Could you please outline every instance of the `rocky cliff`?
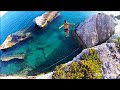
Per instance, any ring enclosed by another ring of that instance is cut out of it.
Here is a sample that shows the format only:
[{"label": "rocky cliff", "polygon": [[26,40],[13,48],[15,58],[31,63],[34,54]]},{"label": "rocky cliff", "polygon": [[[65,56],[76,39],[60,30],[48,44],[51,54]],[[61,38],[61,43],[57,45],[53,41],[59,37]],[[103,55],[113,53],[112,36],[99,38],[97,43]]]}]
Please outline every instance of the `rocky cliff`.
[{"label": "rocky cliff", "polygon": [[105,14],[103,13],[98,13],[98,14],[91,16],[87,19],[81,24],[79,24],[76,28],[76,32],[79,37],[83,42],[86,46],[87,47],[92,47],[94,46],[102,43],[109,39],[114,33],[115,31],[115,27],[117,24],[116,20],[115,20],[114,16]]},{"label": "rocky cliff", "polygon": [[[81,62],[83,56],[88,54],[90,53],[89,48],[90,47],[95,50],[96,50],[97,56],[98,56],[101,63],[101,67],[102,77],[105,79],[120,79],[120,49],[116,47],[116,44],[111,42],[114,39],[116,39],[116,37],[120,37],[119,34],[115,35],[113,35],[115,31],[115,27],[117,24],[116,20],[115,20],[114,16],[103,14],[105,13],[99,13],[99,14],[91,16],[76,28],[76,32],[77,34],[88,48],[85,49],[79,54],[75,57],[74,56],[73,60],[68,62],[64,64],[64,66],[68,66],[73,62]],[[52,74],[53,76],[54,71],[47,75],[46,73],[46,75],[42,77],[38,77],[39,79],[42,78],[48,79],[52,79]],[[118,28],[118,31],[120,31],[120,28]],[[64,72],[62,72],[57,73],[60,74]],[[35,78],[34,76],[33,78]],[[103,43],[104,42],[106,43]],[[99,44],[101,45],[98,45]]]},{"label": "rocky cliff", "polygon": [[[103,13],[99,13],[97,14],[92,16],[87,19],[81,24],[79,24],[76,28],[75,32],[80,43],[82,42],[86,47],[82,52],[75,57],[74,56],[73,60],[68,62],[63,65],[65,66],[69,66],[73,63],[71,62],[78,62],[80,63],[84,56],[85,55],[91,54],[90,53],[89,49],[93,49],[96,50],[98,56],[100,61],[102,75],[103,79],[120,79],[120,49],[117,47],[116,43],[113,43],[114,40],[116,40],[116,38],[120,37],[120,25],[116,19],[113,15],[107,15]],[[61,73],[63,73],[62,70]],[[117,29],[116,27],[117,24]]]},{"label": "rocky cliff", "polygon": [[[101,71],[102,69],[103,78],[106,79],[115,79],[119,77],[120,73],[120,51],[116,48],[115,43],[103,43],[103,44],[93,47],[91,48],[94,48],[97,52],[97,56],[98,54],[101,64],[102,68]],[[83,56],[84,55],[89,54],[89,50],[87,50],[90,48],[85,49],[79,54],[75,57],[74,57],[73,61],[76,61],[79,62]],[[70,64],[72,61],[68,63],[66,64]]]}]

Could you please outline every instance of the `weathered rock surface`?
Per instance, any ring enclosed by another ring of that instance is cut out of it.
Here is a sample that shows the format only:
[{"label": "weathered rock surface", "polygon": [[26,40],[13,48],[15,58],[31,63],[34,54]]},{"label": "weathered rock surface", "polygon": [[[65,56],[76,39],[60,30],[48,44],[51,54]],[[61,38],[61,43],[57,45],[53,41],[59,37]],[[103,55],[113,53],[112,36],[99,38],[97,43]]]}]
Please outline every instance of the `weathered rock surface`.
[{"label": "weathered rock surface", "polygon": [[81,24],[76,27],[76,32],[79,37],[83,42],[86,46],[87,47],[92,47],[96,45],[100,44],[106,41],[113,35],[115,31],[115,27],[117,24],[116,20],[115,20],[114,16],[108,15],[103,13],[99,13],[97,14],[92,16],[87,19]]},{"label": "weathered rock surface", "polygon": [[115,33],[109,38],[110,39],[105,42],[114,42],[112,41],[116,40],[116,38],[120,37],[120,20],[116,19],[116,20],[118,23],[118,24],[115,28]]},{"label": "weathered rock surface", "polygon": [[26,32],[26,30],[22,30],[18,31],[12,34],[8,35],[6,39],[2,44],[0,47],[0,49],[5,49],[9,48],[13,46],[21,41],[22,41],[30,37],[31,36],[31,32]]},{"label": "weathered rock surface", "polygon": [[58,16],[58,11],[48,11],[46,12],[40,16],[36,17],[34,20],[35,24],[40,27],[42,28],[46,26],[48,23],[49,22],[53,21],[52,20]]},{"label": "weathered rock surface", "polygon": [[[103,44],[93,47],[92,48],[96,49],[97,53],[97,56],[98,54],[100,60],[102,64],[101,63],[102,68],[101,71],[102,69],[103,78],[106,79],[118,79],[120,76],[120,53],[117,48],[116,49],[115,43],[103,43]],[[74,57],[73,61],[77,61],[79,62],[82,57],[84,54],[88,54],[89,52],[88,48],[86,49],[85,49],[79,54],[75,57]],[[72,61],[71,61],[67,63],[66,64],[66,65],[70,64]]]}]

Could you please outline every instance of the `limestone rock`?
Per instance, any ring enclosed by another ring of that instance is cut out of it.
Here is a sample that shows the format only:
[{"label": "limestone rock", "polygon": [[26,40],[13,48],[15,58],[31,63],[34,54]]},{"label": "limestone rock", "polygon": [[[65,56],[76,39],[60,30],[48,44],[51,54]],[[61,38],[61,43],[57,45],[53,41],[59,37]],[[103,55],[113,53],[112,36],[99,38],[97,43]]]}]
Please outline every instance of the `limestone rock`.
[{"label": "limestone rock", "polygon": [[[101,67],[103,78],[106,79],[115,79],[119,78],[120,72],[120,53],[116,47],[115,43],[103,43],[103,44],[93,47],[92,48],[96,49],[98,57],[99,57],[101,64],[101,65],[102,69]],[[80,61],[83,55],[87,54],[88,53],[89,53],[88,47],[87,49],[85,49],[79,54],[77,55],[77,57],[75,57],[75,58],[79,57],[78,56],[79,55],[79,56],[81,58],[78,58],[79,60]]]},{"label": "limestone rock", "polygon": [[21,41],[22,41],[30,37],[31,36],[31,32],[27,31],[26,33],[26,30],[22,30],[18,31],[7,36],[7,37],[0,47],[1,50],[7,49],[15,45]]},{"label": "limestone rock", "polygon": [[25,54],[17,54],[19,55],[15,55],[3,56],[0,58],[1,61],[9,61],[13,59],[18,59],[23,60],[25,56]]},{"label": "limestone rock", "polygon": [[40,16],[37,17],[33,20],[36,25],[41,28],[45,27],[46,25],[59,15],[58,12],[59,11],[48,11],[46,12]]},{"label": "limestone rock", "polygon": [[79,24],[76,28],[76,32],[79,37],[83,42],[86,46],[87,47],[92,47],[96,45],[100,44],[106,41],[113,35],[115,31],[115,27],[117,24],[116,20],[115,20],[114,16],[108,15],[103,13],[99,13],[97,14],[92,16],[87,19],[81,24]]}]

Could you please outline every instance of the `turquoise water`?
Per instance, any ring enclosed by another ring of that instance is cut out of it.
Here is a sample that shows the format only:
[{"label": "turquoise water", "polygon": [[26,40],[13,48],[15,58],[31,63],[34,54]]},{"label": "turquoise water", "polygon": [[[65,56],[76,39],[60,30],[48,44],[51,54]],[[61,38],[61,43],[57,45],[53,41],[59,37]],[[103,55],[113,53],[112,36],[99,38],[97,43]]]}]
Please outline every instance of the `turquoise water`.
[{"label": "turquoise water", "polygon": [[[0,18],[1,23],[0,28],[0,44],[5,40],[8,35],[15,32],[19,30],[25,29],[32,32],[32,37],[27,39],[26,40],[19,43],[11,48],[10,48],[4,52],[0,51],[1,55],[1,56],[5,56],[25,53],[25,59],[23,60],[19,60],[15,59],[7,62],[4,62],[0,61],[0,74],[8,74],[6,75],[13,74],[20,74],[35,75],[42,72],[48,72],[54,69],[56,65],[58,65],[62,63],[65,63],[72,60],[72,58],[81,52],[82,48],[80,48],[72,33],[72,32],[75,28],[75,26],[70,26],[70,35],[67,39],[65,36],[65,34],[63,28],[59,30],[58,27],[62,25],[65,19],[69,22],[71,23],[75,23],[77,24],[83,22],[86,18],[94,13],[95,12],[85,11],[81,11],[83,12],[77,11],[60,11],[60,13],[61,15],[55,19],[50,23],[43,29],[42,30],[36,27],[34,23],[33,24],[33,19],[38,16],[44,13],[46,11],[8,11],[4,16]],[[77,51],[62,61],[53,66],[49,68],[46,68],[57,62],[63,58],[70,54],[76,49],[79,48]]]}]

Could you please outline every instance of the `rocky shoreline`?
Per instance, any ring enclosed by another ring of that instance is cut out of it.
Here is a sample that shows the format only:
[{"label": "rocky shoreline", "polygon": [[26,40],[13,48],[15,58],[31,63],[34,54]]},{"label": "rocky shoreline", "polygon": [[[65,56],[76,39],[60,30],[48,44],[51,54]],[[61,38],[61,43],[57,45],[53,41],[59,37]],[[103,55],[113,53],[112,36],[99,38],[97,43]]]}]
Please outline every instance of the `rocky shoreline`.
[{"label": "rocky shoreline", "polygon": [[[108,32],[105,32],[107,29],[105,29],[105,26],[104,29],[104,33],[103,30],[99,33],[102,33],[102,36],[98,36],[101,34],[97,34],[97,33],[96,31],[96,35],[95,34],[95,31],[93,35],[91,35],[90,37],[90,34],[92,34],[92,30],[91,33],[90,31],[88,36],[88,34],[86,34],[88,29],[89,32],[91,29],[87,28],[87,26],[84,22],[84,25],[82,24],[81,23],[79,27],[78,25],[79,30],[78,32],[76,32],[78,36],[79,34],[83,37],[79,37],[84,41],[81,42],[85,42],[84,43],[88,48],[85,49],[79,54],[75,57],[74,56],[73,60],[65,64],[65,65],[69,65],[70,64],[74,61],[74,62],[78,61],[76,62],[80,62],[81,59],[83,55],[85,55],[89,53],[89,50],[88,50],[90,47],[96,50],[100,60],[102,68],[101,67],[103,78],[104,79],[119,79],[120,77],[120,53],[119,48],[117,48],[115,43],[111,42],[114,40],[118,37],[120,37],[120,35],[116,33],[118,33],[117,31],[115,34],[115,26],[118,25],[118,24],[115,19],[112,19],[113,17],[109,17],[109,16],[108,14],[109,19],[111,19],[113,20],[109,20],[107,20],[107,23],[110,23],[108,22],[112,23],[112,26],[111,24],[107,24],[110,25],[108,26],[112,28],[112,31],[111,36],[109,33],[111,32],[111,30]],[[99,41],[101,41],[97,39],[100,38],[101,40],[104,34],[107,34],[105,35],[109,34],[109,35],[108,37],[104,38],[105,40],[105,42],[101,44],[101,42],[94,43],[98,40]],[[91,36],[93,36],[95,35],[96,37],[97,35],[97,38],[94,38],[90,40],[88,40],[88,42],[85,41],[88,39],[90,39]],[[90,19],[92,23],[94,21]],[[105,19],[104,22],[101,22],[105,24]],[[106,15],[102,13],[101,15]],[[113,23],[109,21],[111,21],[114,20],[113,21]],[[90,26],[92,25],[89,22]],[[101,26],[104,26],[104,25],[101,24]],[[85,33],[81,33],[83,31]],[[109,41],[109,43],[105,43],[107,42]],[[80,31],[81,31],[80,34],[79,32]],[[120,23],[119,25],[118,28],[120,25]],[[94,26],[96,26],[95,24]],[[84,27],[85,25],[85,29]],[[82,35],[84,35],[86,36],[84,36]],[[85,39],[83,38],[85,37]],[[94,40],[95,39],[97,40]],[[98,44],[100,45],[97,45]]]},{"label": "rocky shoreline", "polygon": [[[103,13],[99,13],[96,15],[94,15],[86,20],[76,28],[76,32],[80,39],[86,46],[86,48],[79,54],[75,57],[74,56],[73,60],[68,62],[63,65],[67,66],[69,65],[73,62],[80,62],[80,61],[84,54],[85,55],[89,53],[89,48],[92,48],[96,50],[97,54],[99,57],[101,64],[101,69],[103,77],[103,79],[120,79],[120,49],[116,47],[116,43],[112,42],[115,38],[120,37],[118,34],[116,37],[112,37],[116,34],[115,31],[115,27],[118,25],[114,17],[110,15],[107,15]],[[53,76],[54,71],[47,74],[43,74],[39,76],[24,77],[8,76],[0,76],[1,79],[9,78],[16,79],[52,79],[52,74]],[[81,43],[80,41],[79,43]]]},{"label": "rocky shoreline", "polygon": [[[115,28],[118,24],[118,23],[115,18],[111,15],[107,15],[103,13],[97,13],[100,15],[98,19],[99,21],[99,26],[97,26],[96,21],[96,17],[98,16],[94,15],[86,20],[76,28],[76,33],[75,33],[80,44],[82,41],[82,45],[86,46],[86,49],[85,49],[79,54],[75,57],[74,57],[72,61],[68,61],[70,62],[64,64],[64,66],[68,66],[72,64],[72,62],[80,62],[83,56],[89,54],[89,49],[93,49],[96,50],[98,56],[101,63],[101,67],[102,75],[103,79],[120,79],[120,48],[118,48],[116,47],[116,43],[113,42],[113,40],[117,39],[120,35],[115,32]],[[120,23],[119,25],[118,28],[120,25]],[[107,25],[104,25],[105,24]],[[99,29],[100,28],[102,29]]]}]

